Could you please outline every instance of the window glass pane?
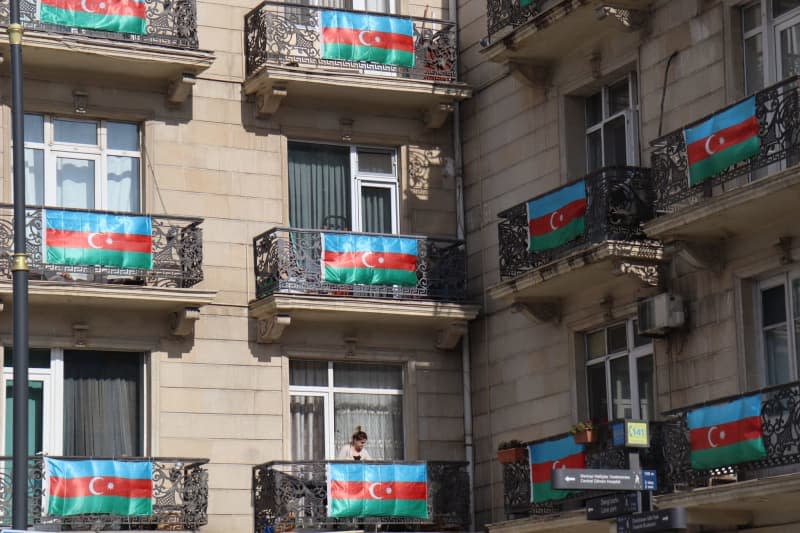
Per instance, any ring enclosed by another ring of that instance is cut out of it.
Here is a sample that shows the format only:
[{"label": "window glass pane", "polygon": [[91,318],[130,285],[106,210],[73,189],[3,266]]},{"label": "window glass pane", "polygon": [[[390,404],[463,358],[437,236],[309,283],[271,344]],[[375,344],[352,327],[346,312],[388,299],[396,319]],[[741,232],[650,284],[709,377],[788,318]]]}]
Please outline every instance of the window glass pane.
[{"label": "window glass pane", "polygon": [[602,153],[602,139],[600,129],[587,135],[587,172],[591,172],[600,168],[603,166]]},{"label": "window glass pane", "polygon": [[118,211],[138,212],[140,204],[139,195],[139,157],[107,156],[107,163],[107,209]]},{"label": "window glass pane", "polygon": [[26,204],[40,205],[44,205],[44,151],[40,149],[36,149],[24,148],[25,160],[25,184]]},{"label": "window glass pane", "polygon": [[764,341],[767,385],[774,385],[789,382],[791,379],[789,368],[789,356],[787,330],[785,325],[764,331]]},{"label": "window glass pane", "polygon": [[742,16],[743,30],[746,32],[757,29],[761,26],[761,7],[760,2],[755,4],[747,6],[742,9]]},{"label": "window glass pane", "polygon": [[785,304],[784,285],[780,285],[769,289],[762,290],[762,322],[765,327],[770,325],[782,323],[786,321],[786,311]]},{"label": "window glass pane", "polygon": [[334,363],[334,387],[384,389],[393,389],[398,390],[402,389],[402,369],[398,366],[391,366],[374,364],[358,363]]},{"label": "window glass pane", "polygon": [[779,35],[780,45],[780,53],[781,75],[783,79],[794,75],[800,73],[800,23],[789,28],[782,30]]},{"label": "window glass pane", "polygon": [[88,145],[97,145],[97,122],[76,121],[56,119],[53,121],[54,127],[54,138],[55,142],[74,143]]},{"label": "window glass pane", "polygon": [[632,418],[632,413],[630,386],[630,381],[628,361],[628,357],[619,357],[610,361],[611,385],[612,418]]},{"label": "window glass pane", "polygon": [[290,225],[295,228],[351,230],[352,226],[351,215],[351,182],[350,153],[348,147],[332,146],[305,143],[289,142],[288,149],[289,206]]},{"label": "window glass pane", "polygon": [[761,33],[744,40],[745,80],[747,94],[752,94],[762,89],[764,85],[762,38]]},{"label": "window glass pane", "polygon": [[139,142],[138,127],[136,124],[115,122],[106,122],[108,149],[138,151],[139,149]]},{"label": "window glass pane", "polygon": [[392,233],[392,206],[391,189],[383,187],[371,187],[361,186],[362,231],[378,233]]},{"label": "window glass pane", "polygon": [[[29,380],[28,389],[28,455],[34,455],[43,451],[43,422],[44,400],[44,382],[40,380]],[[13,455],[13,415],[14,411],[13,380],[6,380],[5,403],[5,455]]]},{"label": "window glass pane", "polygon": [[394,175],[393,152],[386,151],[358,149],[358,168],[359,172],[372,173],[376,173]]},{"label": "window glass pane", "polygon": [[800,320],[800,278],[792,280],[792,292],[793,312],[793,316],[794,320]]},{"label": "window glass pane", "polygon": [[587,335],[587,353],[589,359],[606,356],[605,330],[600,330],[595,332],[594,332]]},{"label": "window glass pane", "polygon": [[624,115],[619,117],[604,124],[604,128],[605,158],[603,166],[623,166],[627,164],[627,140],[625,119]]},{"label": "window glass pane", "polygon": [[372,460],[402,460],[404,452],[403,445],[402,395],[391,395],[336,393],[334,397],[334,412],[335,448],[337,452],[349,444],[352,435],[356,427],[360,426],[363,431],[367,433],[368,440],[365,448]]},{"label": "window glass pane", "polygon": [[626,350],[627,348],[627,325],[624,323],[607,328],[607,349],[609,354]]},{"label": "window glass pane", "polygon": [[609,108],[609,116],[613,115],[631,107],[628,80],[626,77],[625,79],[613,85],[608,88]]},{"label": "window glass pane", "polygon": [[605,365],[602,363],[587,366],[587,391],[589,406],[590,419],[597,422],[608,421],[608,413],[605,372]]},{"label": "window glass pane", "polygon": [[289,363],[289,373],[290,385],[303,386],[317,386],[324,387],[328,386],[328,362],[292,360]]},{"label": "window glass pane", "polygon": [[91,160],[57,157],[56,167],[57,205],[62,207],[81,208],[94,208],[95,187],[95,162]]},{"label": "window glass pane", "polygon": [[636,360],[637,370],[637,380],[639,396],[640,418],[647,420],[651,420],[655,418],[654,400],[653,377],[654,372],[653,365],[653,356],[650,355],[641,357]]},{"label": "window glass pane", "polygon": [[777,17],[794,9],[800,7],[800,0],[772,0],[772,11],[773,17]]},{"label": "window glass pane", "polygon": [[42,115],[28,114],[24,114],[24,138],[25,142],[36,142],[40,143],[44,142],[44,118]]},{"label": "window glass pane", "polygon": [[648,337],[638,335],[638,320],[633,320],[634,342],[634,346],[637,347],[647,345],[651,343],[652,339]]},{"label": "window glass pane", "polygon": [[603,119],[602,100],[602,93],[599,92],[586,99],[586,126],[588,127],[599,123]]},{"label": "window glass pane", "polygon": [[[29,368],[50,368],[50,349],[43,349],[31,348],[29,351]],[[9,347],[4,347],[4,367],[13,367],[13,350]]]},{"label": "window glass pane", "polygon": [[325,460],[325,427],[324,396],[309,396],[291,395],[290,400],[290,410],[292,434],[292,460]]}]

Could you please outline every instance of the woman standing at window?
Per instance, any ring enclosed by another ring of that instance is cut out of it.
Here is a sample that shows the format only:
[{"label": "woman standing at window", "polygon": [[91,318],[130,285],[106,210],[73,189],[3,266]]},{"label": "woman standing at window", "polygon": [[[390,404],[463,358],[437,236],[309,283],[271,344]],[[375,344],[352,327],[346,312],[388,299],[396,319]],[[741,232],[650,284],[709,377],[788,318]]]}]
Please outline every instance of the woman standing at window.
[{"label": "woman standing at window", "polygon": [[366,433],[362,430],[361,426],[357,426],[352,436],[349,444],[345,444],[341,449],[338,455],[338,459],[355,460],[371,460],[371,457],[365,448],[368,438]]}]

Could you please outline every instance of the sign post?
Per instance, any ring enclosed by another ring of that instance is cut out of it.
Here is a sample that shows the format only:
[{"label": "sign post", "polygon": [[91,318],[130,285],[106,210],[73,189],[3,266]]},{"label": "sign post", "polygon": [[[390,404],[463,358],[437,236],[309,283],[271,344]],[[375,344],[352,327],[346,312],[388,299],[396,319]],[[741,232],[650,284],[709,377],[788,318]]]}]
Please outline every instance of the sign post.
[{"label": "sign post", "polygon": [[571,469],[565,468],[553,470],[552,475],[552,485],[554,489],[569,490],[609,490],[632,491],[652,491],[657,489],[657,478],[655,470],[584,469]]}]

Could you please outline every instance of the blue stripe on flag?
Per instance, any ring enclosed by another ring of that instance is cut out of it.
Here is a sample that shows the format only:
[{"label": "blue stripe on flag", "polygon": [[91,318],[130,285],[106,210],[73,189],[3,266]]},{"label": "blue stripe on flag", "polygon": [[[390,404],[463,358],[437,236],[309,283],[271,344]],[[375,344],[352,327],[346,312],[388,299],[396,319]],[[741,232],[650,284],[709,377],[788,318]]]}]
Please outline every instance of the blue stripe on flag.
[{"label": "blue stripe on flag", "polygon": [[576,200],[586,198],[586,193],[584,180],[580,180],[574,184],[564,187],[544,196],[532,200],[528,202],[528,219],[532,220],[539,217],[553,212]]},{"label": "blue stripe on flag", "polygon": [[546,441],[529,445],[529,456],[531,464],[538,464],[558,460],[584,451],[584,446],[576,443],[571,435],[559,439]]},{"label": "blue stripe on flag", "polygon": [[97,477],[96,476],[125,478],[130,479],[152,479],[152,462],[148,461],[89,460],[66,460],[46,458],[48,475],[63,478]]},{"label": "blue stripe on flag", "polygon": [[340,28],[373,31],[413,36],[413,22],[409,19],[353,13],[349,12],[329,11],[320,11],[321,28]]},{"label": "blue stripe on flag", "polygon": [[689,429],[695,429],[724,424],[755,416],[760,416],[761,408],[761,394],[744,397],[727,403],[702,407],[688,412],[687,417],[687,422]]},{"label": "blue stripe on flag", "polygon": [[330,463],[329,468],[329,477],[330,481],[375,482],[427,482],[427,471],[426,464],[396,464],[392,465],[356,463]]},{"label": "blue stripe on flag", "polygon": [[718,114],[713,116],[704,122],[694,127],[685,129],[684,132],[686,145],[688,145],[705,138],[716,132],[738,124],[755,115],[755,98],[754,96]]},{"label": "blue stripe on flag", "polygon": [[151,218],[147,216],[116,215],[78,211],[49,210],[45,210],[46,229],[51,229],[92,233],[111,233],[145,235],[150,236],[152,232]]},{"label": "blue stripe on flag", "polygon": [[322,233],[322,245],[323,251],[342,252],[383,252],[405,254],[417,256],[417,239],[393,237],[339,234]]}]

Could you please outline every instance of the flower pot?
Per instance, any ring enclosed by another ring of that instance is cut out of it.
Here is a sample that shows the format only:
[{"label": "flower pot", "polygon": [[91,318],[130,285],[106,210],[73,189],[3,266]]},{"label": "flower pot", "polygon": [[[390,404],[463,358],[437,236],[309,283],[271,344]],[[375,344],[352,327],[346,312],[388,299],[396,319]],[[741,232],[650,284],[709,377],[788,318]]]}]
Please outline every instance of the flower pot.
[{"label": "flower pot", "polygon": [[510,448],[497,451],[497,459],[502,464],[509,464],[511,463],[527,461],[527,448]]},{"label": "flower pot", "polygon": [[586,444],[593,443],[597,441],[597,431],[593,429],[578,431],[573,435],[575,443],[582,444]]}]

